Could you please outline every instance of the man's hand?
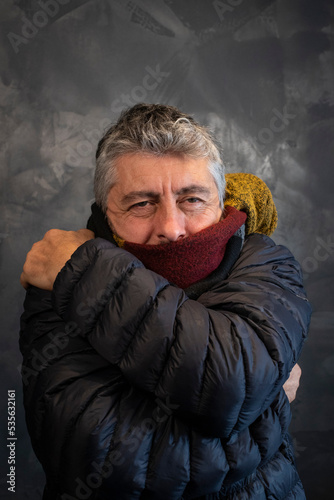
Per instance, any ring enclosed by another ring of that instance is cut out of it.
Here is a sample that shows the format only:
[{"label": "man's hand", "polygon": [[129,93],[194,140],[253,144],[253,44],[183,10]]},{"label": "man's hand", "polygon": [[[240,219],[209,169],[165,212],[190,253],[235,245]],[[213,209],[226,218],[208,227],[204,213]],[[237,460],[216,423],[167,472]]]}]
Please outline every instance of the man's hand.
[{"label": "man's hand", "polygon": [[283,388],[288,398],[290,403],[296,398],[297,389],[298,389],[300,381],[301,374],[301,370],[300,365],[296,364],[291,371],[289,378],[285,383],[283,386]]},{"label": "man's hand", "polygon": [[77,231],[67,231],[52,229],[46,233],[43,239],[34,244],[32,248],[27,255],[20,281],[23,287],[27,288],[29,284],[45,290],[52,290],[54,282],[58,273],[70,258],[77,248],[87,241],[95,237],[92,231],[85,229],[81,229]]}]

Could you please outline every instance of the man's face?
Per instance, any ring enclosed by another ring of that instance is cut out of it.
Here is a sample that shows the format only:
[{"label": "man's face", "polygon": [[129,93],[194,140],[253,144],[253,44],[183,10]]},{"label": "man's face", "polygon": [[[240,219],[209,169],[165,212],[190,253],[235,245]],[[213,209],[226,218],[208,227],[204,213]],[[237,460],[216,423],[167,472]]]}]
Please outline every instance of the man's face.
[{"label": "man's face", "polygon": [[115,234],[127,241],[140,244],[158,244],[171,242],[194,234],[218,222],[222,214],[216,185],[208,169],[208,161],[204,159],[193,159],[188,157],[171,155],[159,157],[149,154],[136,153],[123,155],[116,161],[117,181],[110,191],[108,199],[107,215]]}]

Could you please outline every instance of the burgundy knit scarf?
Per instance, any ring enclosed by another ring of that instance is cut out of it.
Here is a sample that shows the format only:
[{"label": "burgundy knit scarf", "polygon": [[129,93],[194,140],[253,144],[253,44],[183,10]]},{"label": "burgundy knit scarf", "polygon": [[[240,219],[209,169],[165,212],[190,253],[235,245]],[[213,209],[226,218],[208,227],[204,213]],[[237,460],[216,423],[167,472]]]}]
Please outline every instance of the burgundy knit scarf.
[{"label": "burgundy knit scarf", "polygon": [[170,282],[184,289],[206,277],[219,266],[224,256],[226,245],[228,241],[233,235],[245,222],[247,215],[230,206],[225,206],[224,213],[224,218],[219,222],[193,235],[177,241],[159,245],[147,245],[133,243],[125,241],[123,248],[133,254],[143,263],[145,267],[163,276]]}]

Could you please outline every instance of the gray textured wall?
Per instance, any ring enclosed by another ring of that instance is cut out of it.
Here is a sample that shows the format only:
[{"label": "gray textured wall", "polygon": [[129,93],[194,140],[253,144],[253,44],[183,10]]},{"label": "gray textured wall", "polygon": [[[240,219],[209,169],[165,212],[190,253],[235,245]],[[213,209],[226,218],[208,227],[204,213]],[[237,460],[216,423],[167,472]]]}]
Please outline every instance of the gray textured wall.
[{"label": "gray textured wall", "polygon": [[[25,427],[19,370],[18,331],[24,293],[18,281],[26,252],[49,228],[76,229],[84,226],[92,199],[93,156],[98,138],[123,107],[142,101],[174,104],[211,126],[222,144],[228,170],[249,172],[259,175],[271,187],[279,213],[279,226],[273,239],[287,245],[302,263],[308,292],[314,308],[310,337],[302,355],[302,386],[294,403],[291,429],[295,441],[299,468],[309,500],[333,499],[334,399],[333,389],[334,359],[333,265],[334,261],[333,194],[334,69],[333,64],[333,2],[328,0],[227,0],[223,2],[200,0],[40,0],[8,0],[1,3],[1,160],[1,335],[1,431],[6,437],[7,389],[17,389],[16,498],[40,500],[44,476],[33,453]],[[11,498],[6,483],[8,449],[2,439],[0,499]]]}]

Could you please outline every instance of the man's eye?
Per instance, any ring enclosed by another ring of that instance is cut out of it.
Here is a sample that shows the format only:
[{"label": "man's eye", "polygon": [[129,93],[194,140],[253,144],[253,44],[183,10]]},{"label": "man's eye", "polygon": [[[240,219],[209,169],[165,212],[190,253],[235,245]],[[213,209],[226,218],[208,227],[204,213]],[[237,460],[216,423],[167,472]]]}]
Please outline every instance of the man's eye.
[{"label": "man's eye", "polygon": [[144,207],[145,207],[150,203],[147,201],[141,201],[143,202],[139,202],[131,206],[131,208]]},{"label": "man's eye", "polygon": [[186,201],[193,204],[201,201],[200,199],[195,197],[190,197],[192,198],[188,198]]}]

